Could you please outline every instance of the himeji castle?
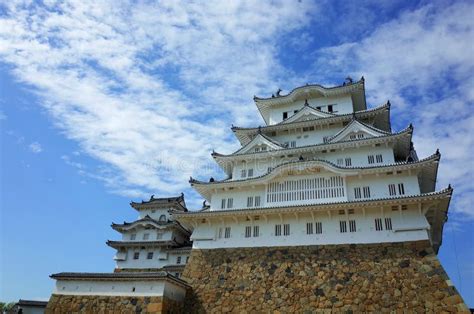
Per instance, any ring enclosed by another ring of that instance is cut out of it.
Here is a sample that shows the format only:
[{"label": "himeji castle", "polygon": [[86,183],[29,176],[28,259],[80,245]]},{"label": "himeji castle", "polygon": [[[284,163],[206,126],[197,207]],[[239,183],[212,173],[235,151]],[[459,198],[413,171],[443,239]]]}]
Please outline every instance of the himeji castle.
[{"label": "himeji castle", "polygon": [[187,210],[183,195],[169,198],[157,198],[130,204],[139,214],[137,221],[112,224],[112,228],[122,234],[122,239],[106,243],[116,250],[114,273],[62,273],[51,275],[57,284],[46,313],[101,311],[157,313],[247,313],[277,311],[282,313],[332,311],[370,312],[391,311],[468,312],[465,304],[445,272],[436,255],[442,243],[443,230],[453,190],[450,186],[436,187],[441,153],[433,148],[433,155],[418,157],[412,139],[414,128],[411,124],[400,130],[392,130],[389,102],[369,109],[366,102],[364,77],[355,82],[350,79],[335,87],[307,84],[282,95],[281,90],[267,98],[254,97],[254,102],[264,122],[264,126],[231,128],[241,146],[237,151],[226,153],[212,152],[212,157],[226,175],[224,179],[190,179],[190,184],[205,201],[201,210]]}]

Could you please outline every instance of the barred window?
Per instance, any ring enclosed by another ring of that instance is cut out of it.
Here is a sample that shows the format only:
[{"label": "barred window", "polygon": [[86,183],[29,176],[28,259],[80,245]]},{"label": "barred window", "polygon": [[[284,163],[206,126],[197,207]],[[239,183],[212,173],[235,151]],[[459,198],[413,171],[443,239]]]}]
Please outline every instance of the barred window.
[{"label": "barred window", "polygon": [[281,225],[279,224],[277,225],[275,225],[275,236],[281,236]]},{"label": "barred window", "polygon": [[291,149],[292,148],[296,147],[296,141],[291,141],[290,144]]},{"label": "barred window", "polygon": [[224,237],[226,238],[230,238],[231,236],[231,227],[226,227],[225,229],[225,233]]},{"label": "barred window", "polygon": [[404,185],[403,183],[399,183],[398,185],[399,195],[404,195],[405,193]]},{"label": "barred window", "polygon": [[249,177],[253,177],[253,169],[248,169],[248,174],[247,172],[248,176]]},{"label": "barred window", "polygon": [[133,259],[135,260],[139,259],[139,257],[140,253],[138,252],[134,252]]},{"label": "barred window", "polygon": [[136,234],[131,234],[130,236],[130,240],[135,240],[136,238]]},{"label": "barred window", "polygon": [[148,252],[147,255],[147,259],[153,259],[153,252]]},{"label": "barred window", "polygon": [[259,196],[255,196],[255,200],[254,198],[255,204],[254,202],[255,207],[259,207],[261,202],[261,197]]},{"label": "barred window", "polygon": [[356,187],[355,189],[354,187],[354,195],[355,199],[360,199],[362,197],[361,194],[361,189],[360,187]]},{"label": "barred window", "polygon": [[222,199],[221,202],[221,209],[225,209],[226,207],[226,199]]},{"label": "barred window", "polygon": [[347,231],[347,225],[346,221],[340,221],[340,232],[342,233],[346,233]]},{"label": "barred window", "polygon": [[322,234],[322,222],[315,222],[315,233],[318,234]]},{"label": "barred window", "polygon": [[177,256],[176,260],[176,264],[181,264],[181,256]]},{"label": "barred window", "polygon": [[259,237],[260,233],[259,232],[259,226],[254,226],[253,229],[253,237]]},{"label": "barred window", "polygon": [[284,229],[283,231],[285,236],[291,235],[290,234],[290,224],[284,224],[283,227],[284,225]]},{"label": "barred window", "polygon": [[251,237],[251,226],[246,226],[245,229],[245,237],[247,238]]},{"label": "barred window", "polygon": [[219,228],[218,231],[218,238],[222,238],[222,233],[223,229],[221,228]]},{"label": "barred window", "polygon": [[247,207],[253,207],[253,202],[254,198],[252,196],[248,196],[250,197],[247,197]]},{"label": "barred window", "polygon": [[363,194],[364,198],[370,198],[370,187],[366,186],[367,187],[363,187]]},{"label": "barred window", "polygon": [[385,229],[388,230],[392,230],[392,223],[391,218],[385,218]]},{"label": "barred window", "polygon": [[229,198],[228,200],[227,198],[227,208],[232,208],[233,206],[233,198]]},{"label": "barred window", "polygon": [[144,235],[143,233],[143,240],[148,240],[149,238],[149,233],[145,233]]},{"label": "barred window", "polygon": [[351,159],[350,157],[346,158],[345,159],[345,166],[350,167],[348,166],[352,166]]},{"label": "barred window", "polygon": [[380,218],[376,218],[375,221],[375,227],[376,231],[379,231],[383,230],[382,223],[382,219]]},{"label": "barred window", "polygon": [[377,163],[381,163],[383,162],[383,158],[382,154],[377,154],[376,157],[376,161]]},{"label": "barred window", "polygon": [[344,161],[344,159],[342,158],[338,158],[336,163],[338,164],[336,165],[343,165]]},{"label": "barred window", "polygon": [[356,232],[356,221],[354,220],[349,220],[349,226],[350,232]]},{"label": "barred window", "polygon": [[373,164],[374,162],[374,155],[369,155],[368,158],[368,162],[369,164]]},{"label": "barred window", "polygon": [[247,173],[246,170],[247,169],[242,169],[241,172],[241,177],[244,178],[245,178]]},{"label": "barred window", "polygon": [[306,226],[306,233],[309,234],[313,234],[313,223],[307,223]]},{"label": "barred window", "polygon": [[364,138],[365,134],[364,136],[364,133],[358,133],[357,136],[358,139],[360,139]]},{"label": "barred window", "polygon": [[395,184],[390,184],[388,185],[389,189],[389,195],[391,196],[396,195],[396,189]]}]

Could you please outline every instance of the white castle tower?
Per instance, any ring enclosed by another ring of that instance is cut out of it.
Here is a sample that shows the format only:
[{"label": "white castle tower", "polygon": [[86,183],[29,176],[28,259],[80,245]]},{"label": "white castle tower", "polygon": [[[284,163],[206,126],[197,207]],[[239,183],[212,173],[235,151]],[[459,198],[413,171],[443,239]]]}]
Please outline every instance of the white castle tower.
[{"label": "white castle tower", "polygon": [[191,186],[210,203],[209,209],[199,212],[186,212],[174,214],[180,221],[194,228],[191,238],[194,242],[193,247],[203,249],[239,247],[371,243],[429,240],[436,251],[441,244],[442,229],[445,221],[452,191],[450,187],[435,192],[436,175],[440,158],[439,152],[419,160],[412,144],[413,126],[393,133],[390,122],[390,103],[371,109],[367,109],[363,79],[332,88],[325,88],[319,85],[308,85],[294,89],[286,96],[277,95],[270,98],[254,98],[257,107],[267,126],[252,128],[231,128],[243,147],[232,154],[212,153],[214,159],[227,175],[227,179],[206,182],[190,179]]},{"label": "white castle tower", "polygon": [[189,241],[190,231],[185,228],[170,215],[171,210],[179,212],[187,212],[183,193],[180,196],[167,198],[156,198],[152,196],[149,201],[142,201],[141,203],[131,202],[131,207],[138,211],[139,215],[138,220],[129,223],[117,224],[113,223],[112,228],[122,234],[122,240],[118,241],[107,241],[107,245],[116,249],[117,253],[114,258],[116,262],[116,267],[115,272],[126,271],[167,271],[179,278],[189,257],[191,249],[191,242]]}]

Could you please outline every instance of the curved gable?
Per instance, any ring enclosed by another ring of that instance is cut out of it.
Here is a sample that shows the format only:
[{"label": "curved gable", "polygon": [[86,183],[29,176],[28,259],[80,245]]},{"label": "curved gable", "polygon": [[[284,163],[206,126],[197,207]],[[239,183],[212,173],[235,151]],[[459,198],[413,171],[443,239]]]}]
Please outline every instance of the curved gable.
[{"label": "curved gable", "polygon": [[367,125],[363,123],[356,120],[352,120],[347,126],[337,133],[332,137],[328,139],[328,143],[333,143],[341,141],[347,141],[368,138],[383,136],[391,134],[391,133],[383,131]]},{"label": "curved gable", "polygon": [[266,151],[282,149],[285,147],[283,145],[261,134],[258,134],[255,138],[246,145],[234,153],[235,154],[243,154],[253,152],[255,152],[257,148],[260,151]]},{"label": "curved gable", "polygon": [[279,123],[279,124],[283,124],[295,122],[299,122],[318,119],[320,118],[324,118],[336,116],[334,114],[323,112],[321,111],[306,105],[296,113],[292,116],[286,119]]}]

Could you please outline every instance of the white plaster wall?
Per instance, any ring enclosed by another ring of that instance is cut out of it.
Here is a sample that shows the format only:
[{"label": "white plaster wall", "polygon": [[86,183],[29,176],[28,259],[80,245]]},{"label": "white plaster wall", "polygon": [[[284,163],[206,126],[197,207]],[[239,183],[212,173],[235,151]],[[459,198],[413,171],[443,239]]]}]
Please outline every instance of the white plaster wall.
[{"label": "white plaster wall", "polygon": [[[142,281],[105,281],[83,280],[57,280],[54,291],[53,293],[63,295],[87,295],[110,296],[164,296],[177,301],[181,301],[184,300],[186,292],[185,288],[179,285],[164,280]],[[136,291],[132,291],[134,287]]]},{"label": "white plaster wall", "polygon": [[[322,222],[323,234],[306,234],[306,222],[313,222],[313,218],[308,214],[304,216],[300,215],[298,219],[292,215],[284,215],[281,221],[279,217],[269,218],[266,222],[262,216],[258,221],[240,221],[236,223],[229,218],[222,223],[215,224],[201,223],[195,228],[193,234],[211,233],[215,235],[212,240],[203,240],[195,239],[192,247],[202,249],[236,247],[258,247],[281,246],[362,243],[397,242],[423,240],[428,240],[428,234],[426,230],[429,226],[424,216],[413,206],[403,211],[393,211],[387,206],[382,214],[382,208],[366,208],[365,216],[359,209],[352,214],[339,215],[338,211],[333,211],[330,218],[327,212],[314,212],[314,221]],[[392,220],[393,230],[387,230],[379,231],[375,230],[375,218],[384,218],[389,216]],[[348,233],[340,233],[339,226],[339,220],[356,220],[357,232],[349,232],[349,226],[347,221]],[[290,223],[290,236],[274,236],[275,224],[283,224]],[[245,227],[258,225],[260,229],[260,237],[245,238]],[[231,227],[231,238],[218,238],[218,228]],[[418,228],[419,230],[397,232],[396,229],[407,228]]]},{"label": "white plaster wall", "polygon": [[[213,194],[211,200],[211,210],[221,209],[221,200],[224,199],[233,198],[233,208],[247,208],[247,197],[252,196],[261,196],[261,204],[260,208],[264,206],[265,190],[265,185],[257,185],[255,186],[251,186],[240,189],[235,188],[234,190],[220,191]],[[227,201],[225,209],[233,209],[231,208],[227,208]]]},{"label": "white plaster wall", "polygon": [[296,141],[296,147],[312,145],[324,143],[323,142],[324,137],[329,137],[333,136],[343,128],[342,124],[336,124],[332,126],[324,126],[314,130],[315,131],[308,131],[304,132],[301,130],[291,130],[287,132],[281,132],[276,134],[272,139],[282,144],[286,142],[291,143],[291,141]]},{"label": "white plaster wall", "polygon": [[148,215],[152,218],[158,221],[161,215],[165,215],[168,221],[169,220],[173,220],[172,216],[169,214],[169,210],[171,209],[148,209],[144,210],[140,210],[139,213],[139,217],[137,218],[141,219]]},{"label": "white plaster wall", "polygon": [[360,178],[356,177],[348,177],[346,183],[347,181],[349,200],[354,200],[354,187],[360,187],[369,186],[370,190],[371,198],[377,198],[394,197],[389,195],[389,191],[388,184],[395,184],[397,191],[397,196],[399,196],[398,191],[398,183],[403,183],[404,185],[405,195],[415,195],[420,194],[418,179],[416,175],[408,175],[405,171],[405,173],[396,175],[396,173],[392,175],[382,174],[378,177],[374,175]]},{"label": "white plaster wall", "polygon": [[[139,248],[127,248],[127,256],[126,260],[120,260],[116,262],[118,268],[131,268],[135,269],[146,268],[161,268],[170,265],[177,265],[177,257],[181,255],[181,265],[186,265],[186,259],[189,255],[189,253],[183,252],[176,253],[171,250],[167,250],[164,248],[149,248],[143,249]],[[147,252],[153,252],[153,259],[147,259]],[[135,251],[140,253],[138,260],[133,259]],[[161,252],[165,252],[169,254],[160,254]],[[163,259],[164,255],[168,258]]]},{"label": "white plaster wall", "polygon": [[[309,105],[313,107],[324,106],[331,104],[335,104],[334,109],[339,114],[344,114],[353,112],[353,108],[352,101],[350,96],[341,96],[337,97],[327,97],[309,98],[308,101]],[[269,115],[269,125],[275,124],[283,120],[283,112],[289,111],[293,112],[302,108],[304,104],[304,100],[300,100],[291,104],[272,108]],[[288,115],[291,116],[291,114]]]},{"label": "white plaster wall", "polygon": [[[161,241],[171,240],[177,236],[177,232],[171,228],[155,229],[156,228],[150,229],[146,229],[143,227],[133,228],[122,233],[122,241],[134,241],[131,238],[132,234],[136,234],[135,241],[147,241],[143,239],[144,234],[149,234],[148,241],[152,241],[163,240]],[[159,232],[163,233],[161,239],[156,239]]]},{"label": "white plaster wall", "polygon": [[[57,280],[54,291],[55,294],[72,295],[91,295],[114,296],[164,296],[165,281],[105,281],[83,280]],[[134,287],[136,291],[132,291]]]},{"label": "white plaster wall", "polygon": [[23,306],[18,307],[22,309],[22,313],[25,314],[44,314],[45,310],[44,308],[33,306],[23,305]]}]

